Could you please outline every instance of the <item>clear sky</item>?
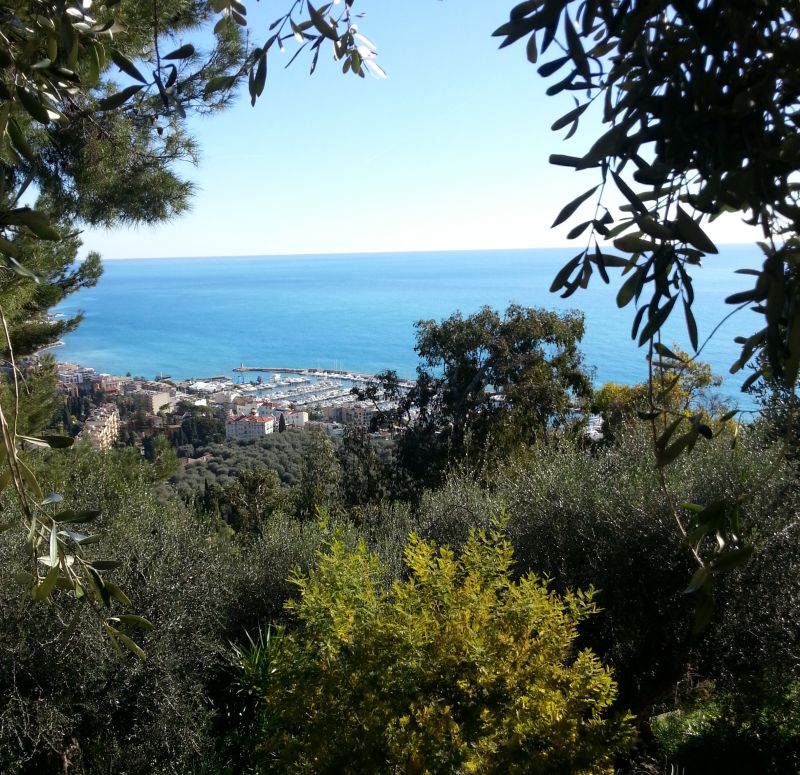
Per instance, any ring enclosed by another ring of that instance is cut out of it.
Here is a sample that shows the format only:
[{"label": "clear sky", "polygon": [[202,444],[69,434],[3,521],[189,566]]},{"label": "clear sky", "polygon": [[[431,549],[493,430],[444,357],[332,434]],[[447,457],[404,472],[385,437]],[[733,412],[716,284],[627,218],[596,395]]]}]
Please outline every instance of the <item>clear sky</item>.
[{"label": "clear sky", "polygon": [[[565,144],[549,125],[573,106],[570,96],[545,97],[545,83],[525,58],[524,42],[500,51],[490,33],[506,20],[512,3],[481,0],[358,0],[357,7],[366,12],[359,29],[376,44],[388,81],[343,75],[332,57],[321,56],[316,74],[308,76],[309,60],[301,55],[288,70],[282,68],[295,49],[291,41],[284,52],[270,51],[268,82],[261,100],[252,109],[245,93],[229,111],[192,122],[201,150],[200,164],[187,172],[198,188],[191,212],[161,227],[85,232],[85,249],[99,250],[104,258],[160,257],[546,247],[566,244],[566,227],[553,231],[549,227],[562,205],[595,183],[592,172],[580,174],[546,163],[550,152],[581,154],[600,127],[590,116],[577,136]],[[288,8],[289,0],[247,2],[254,41],[264,42],[269,22]],[[753,242],[752,232],[733,217],[712,226],[708,233],[719,242]]]}]

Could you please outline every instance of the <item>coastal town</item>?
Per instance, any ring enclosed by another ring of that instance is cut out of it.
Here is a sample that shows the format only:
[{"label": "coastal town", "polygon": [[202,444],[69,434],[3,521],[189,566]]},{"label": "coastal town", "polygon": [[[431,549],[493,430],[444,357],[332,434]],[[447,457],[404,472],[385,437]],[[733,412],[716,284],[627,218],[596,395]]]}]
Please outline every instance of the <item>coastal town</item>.
[{"label": "coastal town", "polygon": [[[176,381],[164,375],[152,380],[137,376],[101,373],[90,367],[67,363],[57,363],[58,385],[67,405],[83,409],[83,418],[71,414],[63,424],[80,425],[78,436],[102,451],[120,443],[141,447],[155,434],[171,435],[180,431],[184,420],[201,412],[224,423],[224,438],[233,441],[253,441],[276,432],[317,429],[333,437],[342,435],[345,425],[354,423],[369,429],[374,416],[393,407],[391,401],[362,402],[353,394],[353,388],[365,388],[370,376],[343,371],[241,366],[233,370],[234,377],[220,375]],[[400,390],[408,390],[413,384],[408,381],[400,381]],[[257,373],[256,379],[246,380],[252,373]]]}]

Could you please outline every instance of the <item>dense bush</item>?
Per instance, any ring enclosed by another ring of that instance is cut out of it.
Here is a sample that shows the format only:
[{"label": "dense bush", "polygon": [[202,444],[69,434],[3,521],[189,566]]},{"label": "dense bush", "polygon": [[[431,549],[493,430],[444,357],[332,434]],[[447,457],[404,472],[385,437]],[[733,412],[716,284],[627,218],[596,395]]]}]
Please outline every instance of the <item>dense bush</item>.
[{"label": "dense bush", "polygon": [[[25,558],[9,534],[0,535],[0,549],[12,560],[0,567],[0,771],[14,775],[67,769],[72,773],[240,772],[256,743],[268,738],[263,716],[255,738],[229,668],[231,642],[241,645],[268,623],[288,623],[284,603],[295,589],[289,579],[295,569],[309,573],[332,526],[350,550],[362,539],[382,559],[384,585],[374,588],[375,612],[393,610],[395,599],[384,594],[391,580],[409,576],[402,549],[409,531],[461,550],[474,528],[489,529],[496,516],[508,512],[507,533],[517,552],[514,574],[540,573],[550,577],[553,593],[594,586],[599,611],[582,624],[577,642],[614,669],[619,688],[615,710],[635,709],[642,731],[654,714],[657,746],[646,749],[649,756],[691,771],[691,762],[712,761],[712,745],[723,746],[717,760],[754,762],[753,771],[790,771],[800,714],[791,687],[800,677],[795,645],[800,625],[800,530],[797,480],[791,468],[780,464],[769,477],[777,452],[754,431],[746,432],[735,450],[723,435],[667,469],[674,503],[744,495],[741,529],[758,550],[749,564],[717,580],[712,624],[701,637],[690,636],[693,597],[682,593],[692,568],[650,461],[648,436],[629,428],[603,450],[585,450],[557,440],[530,450],[523,460],[496,468],[489,488],[466,469],[453,471],[443,487],[421,493],[415,505],[384,500],[362,503],[346,514],[341,503],[327,527],[312,518],[297,519],[286,489],[260,464],[244,465],[248,451],[261,455],[259,445],[220,445],[241,462],[225,508],[243,519],[237,533],[155,488],[149,465],[129,449],[102,455],[82,447],[39,459],[36,467],[45,487],[65,494],[66,505],[101,509],[99,555],[123,561],[109,578],[128,591],[134,610],[154,622],[154,631],[134,633],[149,655],[146,663],[116,657],[87,610],[70,626],[75,608],[58,592],[51,607],[32,605],[13,578]],[[446,659],[442,651],[424,654],[429,683],[459,667]],[[369,622],[375,637],[387,637],[388,626]],[[15,519],[15,506],[9,502],[4,519]],[[695,734],[698,717],[709,732]],[[389,638],[386,655],[401,647]],[[397,676],[408,667],[398,656]],[[347,594],[368,594],[352,584]],[[452,745],[442,756],[460,755]]]},{"label": "dense bush", "polygon": [[654,719],[653,726],[661,762],[686,775],[726,775],[737,772],[758,773],[762,775],[784,775],[800,772],[800,685],[791,682],[780,692],[763,694],[756,703],[752,695],[740,696],[721,693],[687,702],[684,707],[661,715]]},{"label": "dense bush", "polygon": [[34,604],[13,580],[19,548],[13,538],[0,535],[0,549],[9,560],[0,566],[0,772],[12,774],[57,772],[127,774],[220,772],[224,763],[215,750],[214,725],[217,708],[213,702],[231,640],[244,639],[244,631],[262,619],[278,616],[290,589],[286,580],[293,567],[308,568],[324,535],[319,527],[276,515],[251,542],[233,541],[213,525],[200,523],[176,500],[165,500],[154,491],[147,466],[128,450],[103,455],[83,447],[41,460],[38,470],[44,485],[65,495],[65,505],[101,509],[99,556],[120,559],[123,566],[107,575],[130,596],[132,611],[114,604],[115,614],[136,612],[153,622],[153,631],[134,634],[148,655],[144,664],[131,656],[120,660],[100,633],[96,618],[62,593],[55,594],[52,607]]},{"label": "dense bush", "polygon": [[354,551],[335,538],[311,574],[293,576],[301,597],[290,605],[299,625],[243,650],[242,662],[247,682],[260,697],[256,742],[263,755],[262,770],[273,772],[355,772],[610,773],[613,755],[631,744],[631,729],[626,718],[608,714],[616,692],[612,677],[590,650],[574,651],[578,623],[594,611],[591,593],[570,593],[560,598],[533,574],[512,581],[512,547],[502,533],[480,534],[472,531],[460,557],[412,536],[405,552],[409,578],[387,585],[385,569],[361,542]]},{"label": "dense bush", "polygon": [[800,624],[800,603],[797,543],[800,533],[794,524],[800,505],[790,472],[780,468],[773,477],[765,477],[779,451],[764,445],[755,434],[746,435],[735,450],[725,435],[696,447],[694,453],[668,468],[671,496],[675,504],[748,494],[743,507],[743,529],[759,549],[749,565],[720,579],[717,586],[715,620],[700,639],[690,635],[694,598],[683,593],[693,569],[691,557],[679,534],[652,462],[649,439],[643,429],[621,430],[616,444],[602,450],[582,450],[569,443],[540,446],[524,461],[500,470],[491,489],[477,485],[468,472],[455,473],[441,489],[424,495],[418,517],[420,528],[426,536],[460,546],[472,524],[485,524],[486,517],[506,507],[510,516],[508,528],[521,568],[550,576],[556,589],[596,587],[600,613],[585,625],[582,638],[614,668],[620,686],[620,701],[646,716],[692,668],[717,677],[732,671],[731,681],[739,685],[744,674],[773,675],[800,668],[792,653],[792,628]]}]

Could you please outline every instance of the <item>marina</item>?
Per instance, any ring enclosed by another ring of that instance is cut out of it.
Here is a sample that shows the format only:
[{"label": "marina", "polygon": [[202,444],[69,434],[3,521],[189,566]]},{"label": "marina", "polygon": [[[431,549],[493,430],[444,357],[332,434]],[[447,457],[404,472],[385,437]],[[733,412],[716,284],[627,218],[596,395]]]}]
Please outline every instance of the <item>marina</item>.
[{"label": "marina", "polygon": [[[364,383],[375,377],[371,374],[332,369],[321,369],[274,367],[246,366],[242,363],[239,367],[232,369],[234,373],[241,374],[253,372],[300,375],[306,377],[315,377],[322,378],[329,377]],[[414,384],[414,380],[399,380],[400,387],[411,388]]]},{"label": "marina", "polygon": [[[353,388],[364,388],[373,377],[367,374],[341,370],[286,367],[250,367],[243,364],[232,370],[233,377],[218,375],[211,377],[175,381],[176,388],[189,394],[214,400],[225,394],[228,400],[255,402],[266,402],[295,410],[314,412],[352,406],[358,401],[353,393]],[[399,386],[402,391],[410,390],[414,382],[400,379]],[[245,380],[245,375],[259,375],[254,379]]]}]

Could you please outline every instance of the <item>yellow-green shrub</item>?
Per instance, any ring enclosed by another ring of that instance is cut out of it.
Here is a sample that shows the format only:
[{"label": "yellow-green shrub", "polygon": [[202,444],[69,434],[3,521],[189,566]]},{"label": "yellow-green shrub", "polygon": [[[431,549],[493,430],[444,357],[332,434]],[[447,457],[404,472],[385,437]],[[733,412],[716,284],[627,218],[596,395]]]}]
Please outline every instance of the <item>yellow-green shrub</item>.
[{"label": "yellow-green shrub", "polygon": [[590,650],[575,651],[578,622],[595,610],[591,593],[576,592],[560,597],[532,574],[512,580],[513,551],[503,531],[495,530],[488,534],[472,532],[460,557],[412,535],[405,550],[408,578],[387,585],[381,563],[361,542],[353,551],[334,538],[312,574],[294,577],[301,596],[288,604],[298,626],[241,655],[247,681],[261,699],[256,741],[270,772],[353,772],[610,773],[613,755],[629,746],[633,737],[628,719],[608,714],[617,689],[611,675]]}]

